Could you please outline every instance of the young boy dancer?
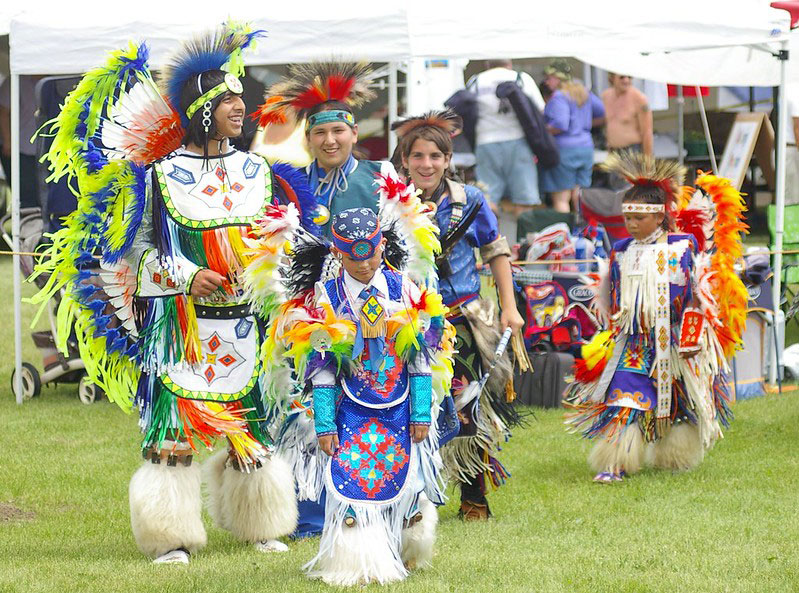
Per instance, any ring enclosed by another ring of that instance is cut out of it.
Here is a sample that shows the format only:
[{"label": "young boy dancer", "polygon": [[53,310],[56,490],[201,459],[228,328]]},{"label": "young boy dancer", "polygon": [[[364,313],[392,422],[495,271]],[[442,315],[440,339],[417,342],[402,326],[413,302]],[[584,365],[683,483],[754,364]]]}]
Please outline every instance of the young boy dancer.
[{"label": "young boy dancer", "polygon": [[740,342],[745,318],[746,290],[732,267],[741,254],[739,232],[746,228],[740,221],[744,201],[727,180],[701,174],[696,183],[700,191],[680,187],[683,171],[676,163],[657,160],[641,154],[621,153],[610,157],[607,168],[625,177],[632,185],[623,198],[622,209],[631,238],[617,242],[610,257],[609,283],[597,287],[599,300],[610,298],[602,313],[609,327],[583,348],[569,400],[575,410],[566,422],[597,442],[589,457],[597,483],[614,483],[639,470],[647,457],[657,467],[678,470],[692,469],[702,461],[705,453],[721,435],[720,424],[728,424],[727,361]]},{"label": "young boy dancer", "polygon": [[[440,295],[415,284],[435,277],[432,254],[437,246],[434,226],[425,216],[418,199],[394,179],[382,179],[381,218],[367,208],[346,209],[332,218],[333,245],[298,228],[297,212],[277,209],[264,229],[263,258],[256,257],[252,278],[271,255],[270,245],[281,245],[285,237],[295,236],[287,278],[289,293],[270,326],[265,366],[272,369],[290,358],[294,375],[308,384],[313,393],[314,428],[321,448],[327,456],[322,481],[327,491],[324,528],[317,556],[306,567],[309,575],[339,585],[394,582],[407,576],[408,569],[430,563],[437,516],[434,504],[442,503],[436,430],[430,424],[451,381],[452,329],[446,324]],[[278,222],[295,216],[295,224]]]}]

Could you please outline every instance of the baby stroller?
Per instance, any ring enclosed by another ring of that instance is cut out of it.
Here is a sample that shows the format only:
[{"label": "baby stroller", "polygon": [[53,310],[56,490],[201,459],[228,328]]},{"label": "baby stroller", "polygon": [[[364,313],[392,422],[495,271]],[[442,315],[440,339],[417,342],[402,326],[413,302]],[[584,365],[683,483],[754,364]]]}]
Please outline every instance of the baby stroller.
[{"label": "baby stroller", "polygon": [[[101,389],[88,380],[83,362],[80,358],[76,341],[68,338],[66,355],[58,351],[56,313],[60,298],[46,304],[50,330],[31,332],[34,343],[41,353],[44,372],[40,374],[36,366],[27,361],[22,363],[22,399],[28,399],[40,395],[42,385],[65,383],[77,383],[79,400],[89,405],[103,396]],[[20,250],[25,253],[34,253],[41,244],[44,233],[56,230],[63,216],[75,209],[75,199],[65,182],[47,185],[44,181],[46,174],[44,166],[40,166],[38,172],[38,200],[42,207],[24,208],[20,210]],[[47,77],[37,83],[36,94],[39,111],[37,125],[40,126],[57,114],[59,106],[78,79],[73,77]],[[33,272],[37,259],[31,255],[21,255],[19,259],[21,271],[27,279]],[[11,216],[10,211],[0,219],[3,238],[11,248],[12,238],[6,229]],[[49,148],[49,138],[41,137],[37,139],[37,154],[40,158]],[[47,276],[38,276],[34,283],[40,288],[47,282]],[[12,390],[15,396],[15,370],[11,378]]]},{"label": "baby stroller", "polygon": [[[60,300],[47,303],[47,316],[51,329],[32,332],[32,338],[37,348],[41,353],[44,372],[40,374],[35,365],[23,360],[21,370],[22,396],[23,400],[39,396],[43,385],[65,383],[78,383],[78,397],[83,404],[90,404],[98,400],[102,395],[102,390],[88,380],[85,370],[85,366],[79,355],[76,342],[71,339],[67,341],[67,355],[57,350],[56,343],[57,334],[56,311]],[[41,208],[25,208],[20,211],[20,248],[22,252],[33,253],[41,241],[43,225]],[[36,257],[29,255],[21,255],[19,259],[22,273],[27,277],[32,274]],[[12,238],[6,231],[6,225],[11,216],[7,214],[0,219],[3,237],[10,247]],[[34,282],[40,289],[47,281],[47,276],[38,276]],[[12,374],[11,381],[12,391],[16,397],[15,382],[16,369]]]}]

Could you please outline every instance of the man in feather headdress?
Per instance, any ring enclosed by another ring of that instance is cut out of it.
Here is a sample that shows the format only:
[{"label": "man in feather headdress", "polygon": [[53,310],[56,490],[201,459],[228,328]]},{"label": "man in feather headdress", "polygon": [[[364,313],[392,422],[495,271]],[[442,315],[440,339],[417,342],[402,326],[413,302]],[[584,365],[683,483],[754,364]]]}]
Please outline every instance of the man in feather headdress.
[{"label": "man in feather headdress", "polygon": [[[105,66],[90,72],[67,99],[54,127],[56,137],[48,157],[55,176],[75,176],[79,190],[78,208],[54,237],[49,260],[40,270],[51,273],[51,281],[38,297],[44,301],[63,286],[67,289],[61,305],[65,318],[75,317],[75,332],[90,378],[126,410],[137,405],[145,437],[142,448],[144,462],[131,479],[129,494],[132,529],[138,548],[159,563],[188,563],[191,554],[205,546],[206,534],[201,515],[200,468],[192,456],[199,442],[209,447],[217,437],[227,442],[206,464],[210,512],[216,523],[262,551],[284,551],[287,545],[277,540],[295,529],[297,514],[292,475],[287,465],[276,456],[264,425],[266,406],[261,390],[261,368],[257,355],[262,339],[262,324],[249,309],[241,283],[248,256],[245,245],[253,223],[273,201],[274,174],[262,157],[232,149],[228,140],[241,134],[245,107],[241,98],[243,66],[240,54],[258,34],[230,24],[185,45],[166,70],[161,90],[156,86],[148,68],[146,45],[115,52]],[[100,253],[104,290],[111,300],[97,299],[93,253]]]}]

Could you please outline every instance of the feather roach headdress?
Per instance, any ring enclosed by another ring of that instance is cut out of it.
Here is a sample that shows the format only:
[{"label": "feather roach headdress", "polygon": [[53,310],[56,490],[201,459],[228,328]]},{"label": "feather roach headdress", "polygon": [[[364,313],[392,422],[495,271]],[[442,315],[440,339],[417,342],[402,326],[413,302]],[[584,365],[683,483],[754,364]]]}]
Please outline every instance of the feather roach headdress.
[{"label": "feather roach headdress", "polygon": [[444,110],[436,110],[430,111],[420,116],[410,117],[392,124],[392,128],[400,139],[412,131],[421,127],[432,127],[441,129],[451,137],[458,135],[462,130],[463,126],[463,122],[460,116],[450,109]]},{"label": "feather roach headdress", "polygon": [[635,186],[658,188],[664,192],[666,210],[671,211],[685,177],[685,168],[674,161],[662,159],[657,159],[650,155],[628,151],[610,153],[602,167],[606,170],[618,174]]},{"label": "feather roach headdress", "polygon": [[272,86],[265,95],[265,102],[252,116],[262,126],[275,123],[287,123],[291,114],[297,122],[305,118],[314,107],[329,101],[338,101],[346,104],[352,108],[357,108],[376,96],[370,88],[372,70],[367,62],[351,63],[332,61],[291,66],[287,77]]},{"label": "feather roach headdress", "polygon": [[[229,22],[218,29],[196,37],[183,45],[180,51],[175,54],[165,68],[161,78],[163,91],[174,109],[179,112],[184,126],[188,126],[191,117],[181,105],[181,98],[187,84],[199,84],[197,77],[206,71],[223,70],[237,77],[244,75],[244,65],[241,51],[253,46],[256,38],[265,34],[263,30],[251,31],[247,25]],[[206,98],[214,89],[204,89],[199,86],[196,94],[198,98],[202,96]],[[214,95],[217,96],[227,89],[222,88]]]}]

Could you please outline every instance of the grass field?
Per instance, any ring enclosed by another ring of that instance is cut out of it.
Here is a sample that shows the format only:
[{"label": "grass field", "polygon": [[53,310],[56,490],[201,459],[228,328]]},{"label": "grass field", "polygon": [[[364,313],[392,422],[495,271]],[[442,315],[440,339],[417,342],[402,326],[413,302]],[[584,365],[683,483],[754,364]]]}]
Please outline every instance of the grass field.
[{"label": "grass field", "polygon": [[[440,510],[440,530],[433,567],[385,591],[478,592],[492,591],[581,592],[799,592],[799,520],[796,507],[799,497],[799,394],[785,394],[735,404],[736,421],[698,469],[687,474],[647,471],[616,486],[593,485],[585,460],[589,444],[563,431],[561,411],[542,411],[506,445],[503,460],[513,475],[508,484],[490,497],[495,518],[484,524],[462,524],[456,517],[457,505],[454,499]],[[316,541],[292,542],[289,554],[265,556],[237,543],[225,532],[209,526],[209,546],[187,566],[153,566],[137,552],[130,531],[127,506],[127,483],[139,464],[137,420],[104,401],[87,407],[77,401],[75,385],[46,389],[40,397],[17,408],[8,387],[13,358],[11,298],[0,300],[0,351],[5,361],[0,377],[0,591],[83,592],[244,592],[323,591],[331,588],[305,579],[299,568],[315,553]],[[39,361],[26,330],[25,351],[27,360]],[[1,260],[0,277],[10,278],[10,261]],[[3,294],[10,294],[10,280],[0,283]]]}]

